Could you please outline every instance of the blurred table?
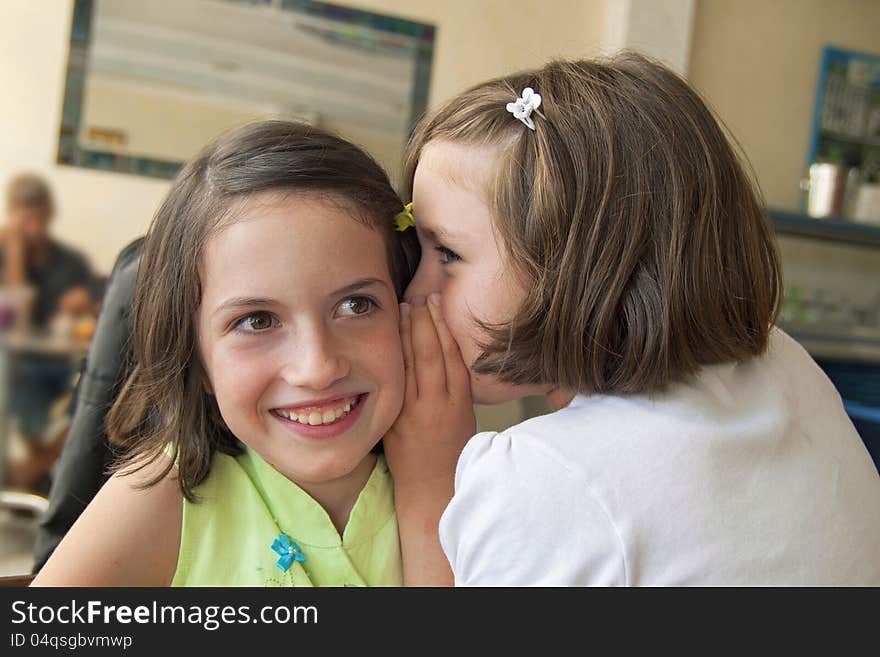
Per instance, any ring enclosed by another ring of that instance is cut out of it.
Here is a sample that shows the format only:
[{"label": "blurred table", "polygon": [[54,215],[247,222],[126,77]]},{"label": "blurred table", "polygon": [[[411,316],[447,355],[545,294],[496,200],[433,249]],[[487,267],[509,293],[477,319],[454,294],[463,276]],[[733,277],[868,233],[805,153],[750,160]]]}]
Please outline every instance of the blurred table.
[{"label": "blurred table", "polygon": [[13,359],[16,354],[35,354],[47,356],[65,357],[76,363],[84,356],[88,348],[88,342],[77,338],[34,333],[11,332],[0,334],[0,489],[2,489],[8,448],[8,408],[14,380]]}]

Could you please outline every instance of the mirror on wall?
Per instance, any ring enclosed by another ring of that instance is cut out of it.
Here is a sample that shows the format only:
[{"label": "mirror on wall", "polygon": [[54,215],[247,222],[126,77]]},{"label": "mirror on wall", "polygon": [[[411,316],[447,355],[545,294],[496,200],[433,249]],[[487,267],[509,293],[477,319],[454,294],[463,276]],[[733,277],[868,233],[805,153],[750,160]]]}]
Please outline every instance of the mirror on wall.
[{"label": "mirror on wall", "polygon": [[75,0],[58,157],[58,163],[163,178],[172,178],[186,160],[220,132],[249,121],[270,118],[299,119],[336,132],[362,146],[384,165],[395,183],[399,180],[402,151],[414,123],[426,108],[435,30],[430,25],[309,0]]}]

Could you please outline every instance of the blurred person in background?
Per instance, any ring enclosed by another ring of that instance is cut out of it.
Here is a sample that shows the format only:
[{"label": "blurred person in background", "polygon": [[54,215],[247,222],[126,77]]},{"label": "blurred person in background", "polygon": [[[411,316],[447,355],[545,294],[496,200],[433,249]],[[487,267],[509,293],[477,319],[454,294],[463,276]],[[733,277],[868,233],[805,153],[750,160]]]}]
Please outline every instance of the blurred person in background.
[{"label": "blurred person in background", "polygon": [[[8,289],[29,289],[32,302],[19,310],[27,313],[26,324],[35,333],[45,333],[59,316],[68,318],[97,315],[100,295],[99,284],[84,255],[52,238],[49,229],[55,208],[51,191],[46,181],[37,175],[27,173],[15,176],[7,187],[6,220],[1,233],[0,264],[3,286]],[[14,376],[11,387],[10,414],[18,418],[18,428],[26,448],[26,458],[10,465],[8,480],[14,487],[29,488],[44,478],[60,452],[63,441],[56,436],[48,436],[50,407],[70,388],[74,368],[70,358],[23,351],[14,354],[12,362]]]}]

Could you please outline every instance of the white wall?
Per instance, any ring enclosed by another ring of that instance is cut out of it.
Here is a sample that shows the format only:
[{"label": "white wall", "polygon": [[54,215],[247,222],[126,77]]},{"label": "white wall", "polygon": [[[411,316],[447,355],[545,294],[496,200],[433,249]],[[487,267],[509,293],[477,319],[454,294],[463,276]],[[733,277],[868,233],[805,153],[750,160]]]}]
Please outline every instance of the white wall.
[{"label": "white wall", "polygon": [[[99,271],[108,272],[120,248],[144,232],[169,185],[166,181],[57,165],[55,160],[66,69],[72,0],[6,0],[0,4],[0,175],[0,184],[5,185],[13,173],[24,169],[40,172],[49,179],[56,193],[59,211],[54,229],[58,237],[86,251]],[[590,55],[599,52],[603,38],[606,0],[522,0],[518,2],[457,0],[350,0],[347,4],[364,9],[408,17],[436,24],[438,29],[430,98],[435,104],[468,85],[515,68],[537,65],[552,56]]]},{"label": "white wall", "polygon": [[[861,0],[738,0],[698,0],[690,56],[690,78],[705,95],[746,148],[770,204],[793,208],[797,203],[797,182],[803,170],[820,47],[829,42],[858,49],[877,49],[880,3]],[[72,0],[13,1],[0,2],[0,184],[5,184],[12,172],[28,168],[46,174],[56,189],[60,211],[55,231],[63,238],[89,252],[99,270],[107,271],[120,247],[144,231],[169,183],[135,176],[56,166],[55,159],[66,63]],[[619,15],[624,4],[632,11],[644,0],[481,0],[348,0],[352,6],[434,23],[438,29],[430,98],[433,105],[481,79],[540,63],[553,56],[590,56],[620,44],[621,35],[638,31]],[[687,2],[671,0],[672,4],[687,9]]]},{"label": "white wall", "polygon": [[682,75],[687,74],[692,36],[692,31],[696,0],[614,0],[608,4],[606,20],[606,36],[608,44],[613,49],[624,48],[638,50],[663,62]]},{"label": "white wall", "polygon": [[868,0],[699,0],[696,11],[689,74],[690,81],[702,92],[740,142],[754,167],[769,205],[793,210],[799,203],[799,181],[804,176],[822,47],[828,45],[880,54],[880,1]]},{"label": "white wall", "polygon": [[431,103],[436,104],[456,93],[484,79],[505,74],[514,70],[536,66],[555,56],[564,57],[588,56],[598,54],[606,45],[606,23],[607,4],[619,0],[345,0],[346,5],[436,25],[434,64],[430,92]]}]

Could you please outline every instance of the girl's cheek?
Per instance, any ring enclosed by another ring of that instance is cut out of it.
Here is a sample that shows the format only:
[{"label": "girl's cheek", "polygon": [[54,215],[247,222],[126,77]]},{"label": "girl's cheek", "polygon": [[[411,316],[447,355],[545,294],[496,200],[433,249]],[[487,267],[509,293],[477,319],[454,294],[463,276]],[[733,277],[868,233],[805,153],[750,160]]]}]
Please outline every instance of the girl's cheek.
[{"label": "girl's cheek", "polygon": [[272,365],[267,354],[258,354],[234,349],[216,353],[213,360],[212,377],[215,387],[238,394],[244,394],[252,388],[258,387],[271,373]]},{"label": "girl's cheek", "polygon": [[451,295],[443,295],[441,299],[441,307],[444,320],[461,353],[463,359],[469,367],[476,355],[474,345],[476,338],[476,330],[473,323],[466,298],[457,298]]},{"label": "girl's cheek", "polygon": [[398,363],[402,372],[403,364],[403,353],[400,335],[399,321],[396,314],[388,313],[387,318],[366,332],[349,335],[348,342],[350,350],[348,355],[354,364],[361,363],[376,371],[381,379],[392,372],[396,371],[394,364]]},{"label": "girl's cheek", "polygon": [[362,349],[386,347],[392,344],[400,344],[399,313],[391,311],[384,314],[380,321],[375,321],[364,328],[352,324],[352,331],[347,338],[350,344],[356,345]]}]

